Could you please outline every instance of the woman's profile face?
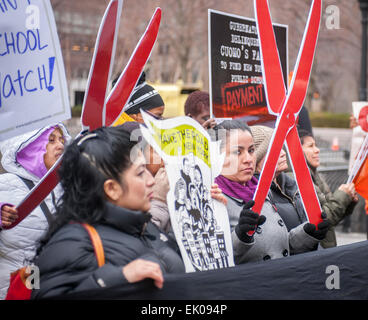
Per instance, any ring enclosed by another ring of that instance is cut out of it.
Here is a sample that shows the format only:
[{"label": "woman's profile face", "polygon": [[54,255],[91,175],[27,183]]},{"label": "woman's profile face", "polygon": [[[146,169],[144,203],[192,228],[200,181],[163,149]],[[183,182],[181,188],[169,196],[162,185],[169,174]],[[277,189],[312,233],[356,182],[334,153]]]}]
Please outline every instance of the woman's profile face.
[{"label": "woman's profile face", "polygon": [[[282,172],[283,172],[288,169],[287,156],[286,152],[282,149],[281,148],[280,154],[276,167],[274,176],[276,177]],[[264,165],[265,160],[266,156],[256,165],[256,172],[261,172]]]},{"label": "woman's profile face", "polygon": [[240,130],[231,130],[227,137],[225,148],[226,154],[224,163],[223,168],[221,174],[225,177],[232,181],[238,182],[244,184],[249,181],[252,177],[254,173],[256,160],[255,149],[252,135],[247,131]]},{"label": "woman's profile face", "polygon": [[122,184],[121,185],[121,195],[115,204],[121,207],[132,210],[146,212],[150,209],[151,205],[150,202],[153,197],[153,193],[154,179],[152,175],[146,167],[145,159],[142,153],[138,151],[138,154],[134,161],[130,167],[124,171],[121,177]]},{"label": "woman's profile face", "polygon": [[59,158],[63,153],[64,151],[65,140],[63,135],[61,129],[57,128],[49,135],[49,140],[47,145],[46,146],[46,152],[44,155],[44,162],[47,169],[49,170]]},{"label": "woman's profile face", "polygon": [[319,155],[320,151],[318,147],[316,145],[314,138],[309,136],[307,136],[303,138],[303,142],[302,147],[304,153],[307,161],[313,168],[317,168],[320,164],[320,160]]},{"label": "woman's profile face", "polygon": [[[165,110],[165,106],[159,106],[161,107],[156,107],[148,110],[152,115],[158,119],[162,119],[163,114]],[[132,118],[136,121],[143,124],[144,122],[143,118],[140,112],[136,114],[130,114],[129,116]]]}]

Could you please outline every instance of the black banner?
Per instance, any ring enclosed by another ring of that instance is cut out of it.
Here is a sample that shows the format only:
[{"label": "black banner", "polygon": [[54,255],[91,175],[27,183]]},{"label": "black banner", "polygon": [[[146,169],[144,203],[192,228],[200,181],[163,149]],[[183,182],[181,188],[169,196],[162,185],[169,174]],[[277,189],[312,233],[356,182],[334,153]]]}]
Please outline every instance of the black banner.
[{"label": "black banner", "polygon": [[[209,46],[210,76],[210,87],[213,116],[219,118],[229,117],[233,118],[246,117],[248,124],[253,124],[275,120],[274,116],[268,114],[265,92],[263,86],[261,61],[257,31],[255,20],[232,15],[212,10],[209,10]],[[274,29],[282,67],[286,88],[287,86],[288,73],[287,62],[287,27],[280,25],[274,25]]]},{"label": "black banner", "polygon": [[[275,300],[284,299],[291,300],[362,299],[368,299],[368,241],[310,252],[284,258],[240,265],[224,269],[183,274],[166,274],[163,289],[157,289],[149,279],[139,283],[100,289],[57,297],[63,299],[99,299],[150,300],[187,300],[187,302],[197,300],[241,300],[270,299]],[[148,307],[148,303],[140,305]],[[146,310],[140,309],[136,312],[141,312]]]}]

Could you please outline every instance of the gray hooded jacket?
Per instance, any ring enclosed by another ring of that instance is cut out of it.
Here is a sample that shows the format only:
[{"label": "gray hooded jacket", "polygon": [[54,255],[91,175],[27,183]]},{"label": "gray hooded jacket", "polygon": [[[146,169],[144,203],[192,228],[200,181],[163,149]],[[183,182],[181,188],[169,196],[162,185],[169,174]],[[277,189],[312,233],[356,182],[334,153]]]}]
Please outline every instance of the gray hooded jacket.
[{"label": "gray hooded jacket", "polygon": [[[29,260],[33,259],[36,250],[37,242],[48,228],[48,222],[41,208],[38,207],[16,226],[12,229],[0,231],[0,299],[4,299],[9,285],[10,273],[24,266]],[[39,178],[22,167],[16,160],[17,153],[41,136],[44,131],[48,130],[52,126],[48,126],[38,130],[33,131],[7,140],[0,144],[0,149],[2,156],[1,161],[3,168],[8,172],[0,175],[0,202],[5,203],[9,203],[16,206],[21,202],[30,191],[23,181],[20,177],[30,180],[35,184],[39,183]],[[54,210],[54,206],[51,194],[44,200],[51,213]],[[71,138],[66,129],[61,123],[57,125],[62,129],[66,142],[68,142]],[[57,200],[61,195],[62,189],[58,185],[54,190],[55,199]]]}]

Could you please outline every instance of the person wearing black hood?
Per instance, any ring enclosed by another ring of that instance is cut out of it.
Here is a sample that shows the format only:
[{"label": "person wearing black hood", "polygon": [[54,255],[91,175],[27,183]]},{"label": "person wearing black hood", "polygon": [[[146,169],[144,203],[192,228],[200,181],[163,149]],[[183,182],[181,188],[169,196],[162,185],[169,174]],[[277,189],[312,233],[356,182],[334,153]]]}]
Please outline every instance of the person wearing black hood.
[{"label": "person wearing black hood", "polygon": [[[147,85],[145,72],[143,71],[140,77],[136,86],[133,91],[129,101],[124,108],[124,112],[135,121],[140,123],[144,123],[140,110],[144,110],[157,119],[161,119],[164,112],[165,106],[164,102],[158,91],[148,84]],[[120,122],[118,118],[117,124],[121,124],[126,121],[121,121]],[[113,83],[113,87],[117,80],[117,79]]]}]

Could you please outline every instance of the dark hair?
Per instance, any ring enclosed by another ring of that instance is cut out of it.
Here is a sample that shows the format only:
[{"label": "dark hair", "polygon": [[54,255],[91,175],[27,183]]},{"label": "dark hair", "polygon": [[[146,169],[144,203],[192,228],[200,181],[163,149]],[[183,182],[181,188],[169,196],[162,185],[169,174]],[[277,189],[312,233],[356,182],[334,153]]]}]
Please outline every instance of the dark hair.
[{"label": "dark hair", "polygon": [[209,98],[209,93],[202,91],[196,90],[189,95],[185,103],[184,108],[185,115],[192,114],[190,115],[195,116],[201,113],[202,109],[206,109],[209,110],[210,103]]},{"label": "dark hair", "polygon": [[120,126],[115,127],[104,127],[85,134],[74,141],[66,148],[59,171],[60,183],[64,191],[56,206],[56,210],[55,219],[51,225],[48,232],[42,241],[38,252],[40,252],[43,245],[47,243],[51,236],[64,225],[71,222],[76,222],[94,224],[102,220],[105,212],[106,198],[103,185],[107,179],[113,179],[118,181],[122,184],[123,188],[127,188],[124,181],[121,181],[121,173],[131,166],[132,149],[136,145],[136,141],[131,141],[129,132],[125,130]]},{"label": "dark hair", "polygon": [[181,189],[186,190],[186,184],[183,178],[181,178],[176,182],[175,187],[174,194],[176,199],[180,198],[179,197],[179,190]]},{"label": "dark hair", "polygon": [[203,180],[203,176],[200,168],[199,165],[195,165],[194,167],[194,171],[196,171],[197,170],[200,174],[202,180]]},{"label": "dark hair", "polygon": [[312,133],[304,129],[299,129],[298,132],[299,137],[302,145],[303,144],[304,144],[305,137],[312,137],[314,140],[314,137]]},{"label": "dark hair", "polygon": [[252,137],[253,137],[252,131],[245,121],[240,120],[236,119],[231,119],[233,120],[226,120],[217,125],[212,129],[209,129],[208,131],[212,139],[212,140],[219,141],[217,140],[222,140],[221,147],[223,147],[225,142],[229,135],[231,130],[238,130],[245,131],[249,132]]}]

